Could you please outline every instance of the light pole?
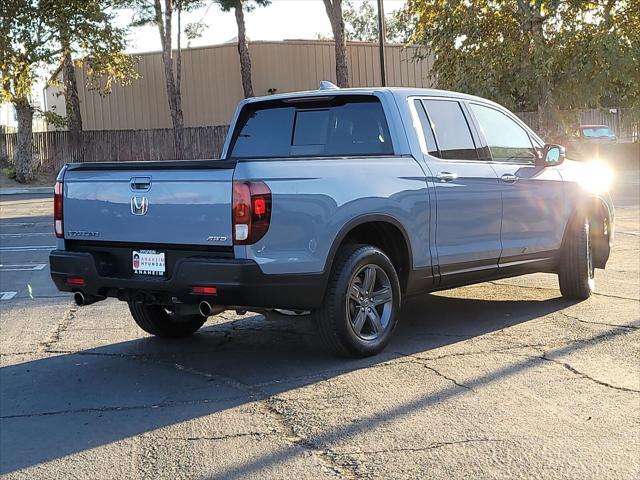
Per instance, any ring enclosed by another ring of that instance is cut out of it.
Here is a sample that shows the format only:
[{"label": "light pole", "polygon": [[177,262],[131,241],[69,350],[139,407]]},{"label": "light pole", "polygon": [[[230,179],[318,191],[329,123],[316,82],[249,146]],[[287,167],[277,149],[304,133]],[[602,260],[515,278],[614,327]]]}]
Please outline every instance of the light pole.
[{"label": "light pole", "polygon": [[385,58],[385,54],[384,45],[386,36],[385,21],[384,13],[383,0],[377,0],[378,10],[378,22],[379,44],[380,69],[381,77],[381,82],[382,86],[386,86]]}]

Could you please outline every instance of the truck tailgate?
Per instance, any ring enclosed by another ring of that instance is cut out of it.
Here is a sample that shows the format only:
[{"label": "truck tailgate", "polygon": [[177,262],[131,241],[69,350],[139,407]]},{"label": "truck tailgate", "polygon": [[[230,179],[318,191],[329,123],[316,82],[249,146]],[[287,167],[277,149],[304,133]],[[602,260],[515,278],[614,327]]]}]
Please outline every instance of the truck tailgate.
[{"label": "truck tailgate", "polygon": [[234,163],[224,161],[202,161],[198,162],[148,162],[111,164],[84,164],[70,165],[64,175],[64,198],[63,202],[65,239],[90,241],[103,241],[150,244],[232,246],[232,214],[231,210]]}]

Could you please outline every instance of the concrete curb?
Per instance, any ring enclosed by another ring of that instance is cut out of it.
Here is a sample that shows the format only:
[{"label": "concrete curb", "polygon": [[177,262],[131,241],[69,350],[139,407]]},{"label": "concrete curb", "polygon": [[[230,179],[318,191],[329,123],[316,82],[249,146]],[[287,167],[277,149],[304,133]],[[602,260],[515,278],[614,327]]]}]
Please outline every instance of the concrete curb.
[{"label": "concrete curb", "polygon": [[0,195],[11,195],[34,194],[53,194],[53,187],[13,187],[11,188],[0,188]]}]

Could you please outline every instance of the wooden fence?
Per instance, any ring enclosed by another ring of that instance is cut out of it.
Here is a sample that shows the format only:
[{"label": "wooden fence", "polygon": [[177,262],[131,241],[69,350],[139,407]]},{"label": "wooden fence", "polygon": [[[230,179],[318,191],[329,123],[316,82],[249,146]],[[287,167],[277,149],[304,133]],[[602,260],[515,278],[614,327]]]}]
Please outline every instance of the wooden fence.
[{"label": "wooden fence", "polygon": [[[35,132],[33,136],[34,154],[34,166],[47,170],[57,170],[65,163],[82,159],[94,162],[111,161],[166,160],[174,159],[174,147],[172,129],[148,129],[146,130],[108,130],[83,132],[83,145],[84,149],[82,157],[71,147],[69,133],[65,131]],[[594,109],[588,110],[554,112],[543,121],[552,128],[555,133],[547,132],[546,138],[550,141],[566,142],[566,134],[579,124],[605,124],[611,126],[622,141],[638,141],[640,114],[639,109]],[[228,126],[212,126],[184,128],[185,159],[201,159],[218,158],[221,153]],[[11,164],[15,159],[17,133],[4,133],[0,130],[0,159],[7,159]],[[537,112],[521,112],[516,114],[534,130],[539,131],[539,118]]]},{"label": "wooden fence", "polygon": [[[83,132],[83,156],[71,146],[69,131],[33,132],[34,166],[49,170],[56,170],[65,163],[82,160],[94,162],[115,161],[158,160],[170,160],[175,158],[173,134],[172,129],[150,129],[146,130],[108,130]],[[209,127],[184,128],[184,159],[203,159],[220,158],[228,126],[212,126]],[[15,160],[17,133],[7,133],[0,135],[0,158],[6,158],[11,164]]]}]

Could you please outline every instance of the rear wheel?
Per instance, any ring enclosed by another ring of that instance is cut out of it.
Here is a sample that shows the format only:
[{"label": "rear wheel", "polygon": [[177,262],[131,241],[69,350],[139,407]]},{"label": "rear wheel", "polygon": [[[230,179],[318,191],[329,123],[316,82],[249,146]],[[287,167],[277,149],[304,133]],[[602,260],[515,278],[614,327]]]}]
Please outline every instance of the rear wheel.
[{"label": "rear wheel", "polygon": [[138,326],[148,333],[156,336],[168,338],[182,337],[190,335],[197,331],[205,323],[206,318],[200,315],[179,315],[169,309],[159,305],[147,305],[140,303],[132,302],[128,303],[130,311],[134,319]]},{"label": "rear wheel", "polygon": [[380,353],[389,341],[396,326],[401,294],[398,277],[393,265],[385,253],[373,246],[347,246],[339,251],[331,276],[323,305],[315,314],[320,336],[328,350],[338,355],[364,357]]},{"label": "rear wheel", "polygon": [[584,300],[590,297],[594,290],[595,286],[593,252],[593,245],[589,219],[585,217],[573,224],[565,243],[558,274],[561,293],[566,299]]}]

